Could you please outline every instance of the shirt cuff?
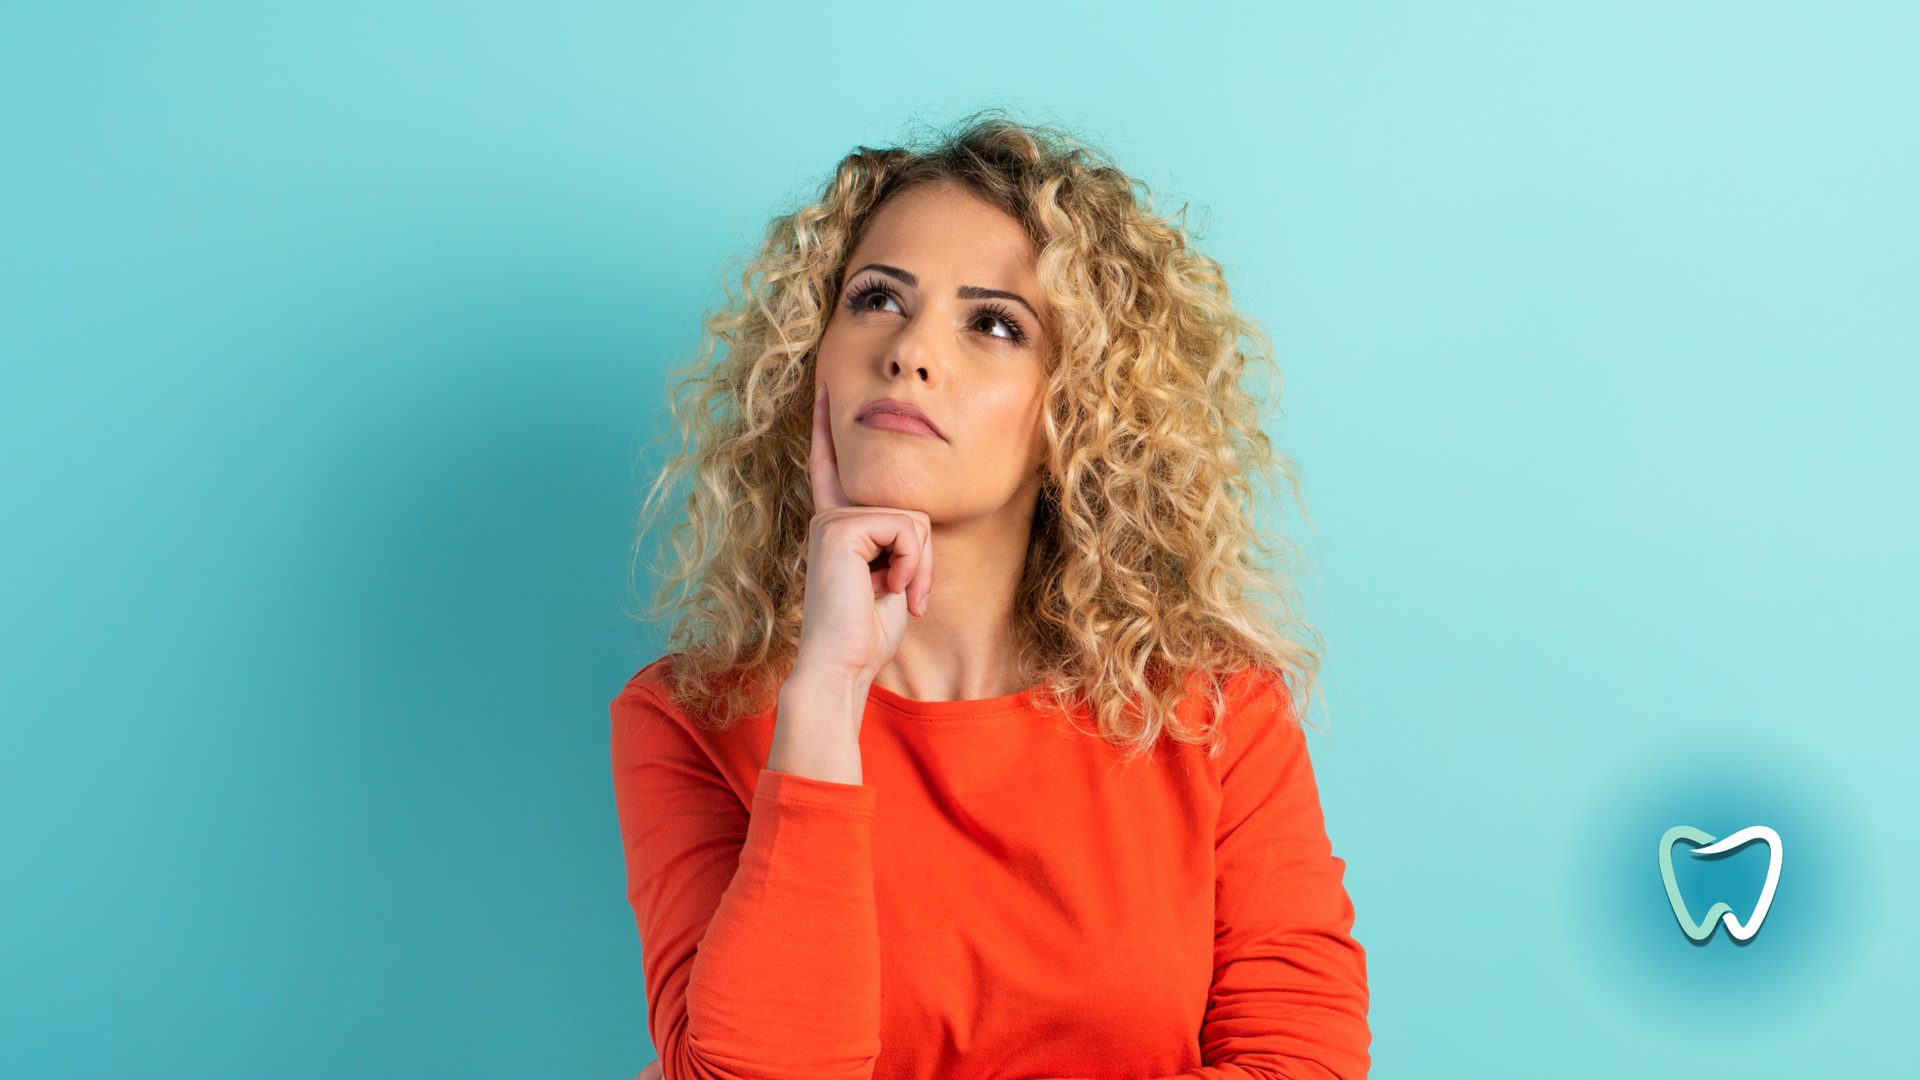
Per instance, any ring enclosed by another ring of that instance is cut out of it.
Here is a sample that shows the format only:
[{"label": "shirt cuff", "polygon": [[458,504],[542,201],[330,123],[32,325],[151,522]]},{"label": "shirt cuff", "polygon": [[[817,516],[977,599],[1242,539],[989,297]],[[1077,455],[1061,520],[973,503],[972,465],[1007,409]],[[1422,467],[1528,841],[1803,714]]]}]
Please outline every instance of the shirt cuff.
[{"label": "shirt cuff", "polygon": [[761,769],[753,800],[756,808],[761,806],[802,807],[841,813],[864,818],[872,816],[876,802],[877,790],[871,786],[847,784],[818,780],[791,774]]}]

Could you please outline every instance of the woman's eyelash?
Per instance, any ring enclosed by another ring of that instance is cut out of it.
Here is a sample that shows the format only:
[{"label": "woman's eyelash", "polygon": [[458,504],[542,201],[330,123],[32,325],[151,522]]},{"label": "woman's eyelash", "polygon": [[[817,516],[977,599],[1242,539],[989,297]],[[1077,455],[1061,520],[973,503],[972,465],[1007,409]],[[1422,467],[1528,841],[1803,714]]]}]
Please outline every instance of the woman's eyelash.
[{"label": "woman's eyelash", "polygon": [[997,305],[987,305],[976,309],[972,322],[984,316],[994,318],[1006,326],[1010,336],[1010,340],[1017,344],[1024,344],[1028,341],[1026,333],[1011,310]]},{"label": "woman's eyelash", "polygon": [[876,295],[883,295],[892,299],[897,303],[904,305],[897,291],[881,280],[869,280],[858,285],[850,291],[847,300],[850,310],[857,311],[863,310],[863,304]]},{"label": "woman's eyelash", "polygon": [[[897,290],[884,280],[872,279],[860,283],[849,290],[845,302],[851,312],[871,310],[865,305],[876,296],[885,296],[904,308],[904,301]],[[1017,316],[1009,309],[999,305],[990,304],[976,308],[969,322],[975,322],[984,317],[989,317],[1002,323],[1008,330],[1008,340],[1021,345],[1028,343],[1028,337]]]}]

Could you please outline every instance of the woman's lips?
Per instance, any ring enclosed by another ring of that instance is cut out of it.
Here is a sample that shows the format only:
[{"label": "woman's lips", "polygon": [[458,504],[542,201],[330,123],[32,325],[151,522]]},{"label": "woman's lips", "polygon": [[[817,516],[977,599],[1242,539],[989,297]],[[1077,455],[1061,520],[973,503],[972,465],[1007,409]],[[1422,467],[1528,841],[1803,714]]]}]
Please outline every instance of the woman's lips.
[{"label": "woman's lips", "polygon": [[934,424],[924,411],[915,406],[890,399],[882,399],[863,408],[855,417],[855,422],[871,428],[895,431],[938,439],[945,442],[944,436]]}]

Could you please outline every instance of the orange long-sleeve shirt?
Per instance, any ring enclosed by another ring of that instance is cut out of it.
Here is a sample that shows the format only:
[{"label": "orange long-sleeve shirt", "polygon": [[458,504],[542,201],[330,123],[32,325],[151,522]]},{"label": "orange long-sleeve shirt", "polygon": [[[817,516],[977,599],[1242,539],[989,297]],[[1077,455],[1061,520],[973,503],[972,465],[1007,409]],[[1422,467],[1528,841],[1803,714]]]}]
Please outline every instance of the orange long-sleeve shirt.
[{"label": "orange long-sleeve shirt", "polygon": [[1170,743],[1136,759],[1021,695],[967,702],[918,702],[873,686],[860,732],[864,785],[834,784],[766,770],[772,714],[716,732],[698,727],[671,702],[664,660],[641,671],[613,703],[612,760],[631,894],[642,938],[650,1030],[668,1080],[920,1080],[924,1078],[1361,1078],[1368,1067],[1364,954],[1349,934],[1353,913],[1325,832],[1303,736],[1274,687],[1250,674],[1229,683],[1226,746],[1217,757]]}]

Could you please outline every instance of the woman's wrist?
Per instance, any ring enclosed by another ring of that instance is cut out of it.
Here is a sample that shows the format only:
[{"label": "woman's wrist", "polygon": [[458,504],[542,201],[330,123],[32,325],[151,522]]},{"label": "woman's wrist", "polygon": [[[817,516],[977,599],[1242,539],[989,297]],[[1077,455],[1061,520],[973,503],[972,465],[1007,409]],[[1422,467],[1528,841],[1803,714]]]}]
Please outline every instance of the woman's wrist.
[{"label": "woman's wrist", "polygon": [[871,679],[851,679],[831,673],[822,673],[797,665],[778,693],[775,725],[767,769],[828,782],[861,784],[862,775],[858,736]]}]

